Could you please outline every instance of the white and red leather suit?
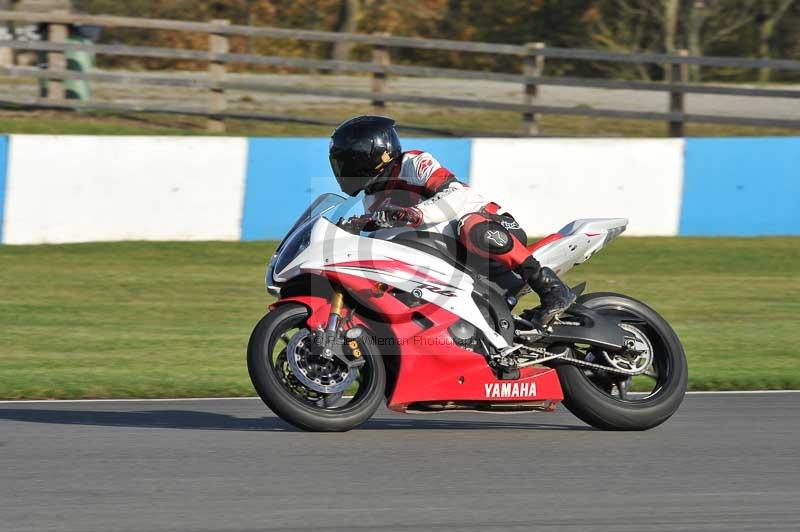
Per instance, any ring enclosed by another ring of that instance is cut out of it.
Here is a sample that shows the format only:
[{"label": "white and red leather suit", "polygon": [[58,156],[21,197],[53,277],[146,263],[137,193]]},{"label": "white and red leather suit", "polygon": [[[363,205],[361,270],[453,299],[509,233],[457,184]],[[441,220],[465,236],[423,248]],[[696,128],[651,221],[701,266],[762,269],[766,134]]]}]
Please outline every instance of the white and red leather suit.
[{"label": "white and red leather suit", "polygon": [[402,153],[399,159],[394,161],[387,178],[367,188],[364,203],[367,214],[377,213],[391,206],[405,208],[411,211],[412,226],[424,231],[440,233],[457,238],[467,250],[479,256],[500,262],[510,269],[518,271],[525,277],[536,273],[540,267],[526,247],[527,236],[511,215],[502,212],[498,204],[488,201],[478,192],[455,177],[452,172],[443,166],[428,152],[413,150]]}]

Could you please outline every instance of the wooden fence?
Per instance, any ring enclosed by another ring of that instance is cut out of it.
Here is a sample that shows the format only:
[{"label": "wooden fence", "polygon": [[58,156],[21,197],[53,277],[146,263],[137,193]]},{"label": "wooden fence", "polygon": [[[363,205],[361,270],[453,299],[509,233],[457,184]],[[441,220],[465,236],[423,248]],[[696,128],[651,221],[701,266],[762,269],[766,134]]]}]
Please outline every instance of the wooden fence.
[{"label": "wooden fence", "polygon": [[[0,22],[47,24],[47,41],[0,40],[0,47],[48,54],[47,68],[16,66],[0,66],[0,75],[50,80],[47,98],[25,99],[7,98],[0,100],[0,105],[34,109],[38,108],[184,114],[207,117],[209,131],[224,132],[226,118],[293,121],[307,123],[330,123],[312,118],[282,116],[268,113],[233,111],[226,106],[225,90],[236,90],[297,94],[367,100],[379,108],[390,102],[514,112],[521,115],[520,135],[537,135],[539,115],[546,114],[664,121],[671,136],[683,136],[686,122],[776,127],[800,129],[800,119],[766,118],[686,113],[685,94],[711,94],[769,98],[800,98],[800,91],[774,88],[751,88],[688,83],[686,66],[693,65],[750,69],[760,68],[800,70],[800,61],[725,57],[693,57],[682,51],[677,54],[639,53],[617,53],[586,49],[570,49],[549,47],[542,43],[519,45],[400,37],[383,34],[374,35],[233,25],[223,20],[208,23],[62,13],[28,13],[0,11]],[[73,79],[133,85],[201,88],[208,92],[207,101],[189,105],[65,100],[63,81]],[[655,91],[669,94],[669,108],[663,112],[541,105],[537,91],[540,86],[582,87],[617,90]],[[521,86],[520,103],[404,94],[390,91],[385,80],[393,75],[507,82]],[[322,42],[350,42],[372,46],[372,61],[344,61],[252,54],[230,53],[228,40],[232,36],[257,37]],[[207,50],[167,48],[110,44],[81,44],[67,42],[67,26],[72,24],[202,33],[209,35]],[[240,80],[225,76],[228,63],[367,74],[371,76],[371,87],[362,91],[338,89],[291,87],[262,81]],[[415,48],[513,56],[521,59],[522,73],[508,73],[394,64],[390,60],[392,48]],[[208,63],[208,73],[185,73],[79,72],[67,70],[64,52],[85,51],[101,55],[200,61]],[[582,78],[545,75],[545,58],[610,62],[658,64],[667,66],[671,76],[668,82],[633,81],[598,78]]]}]

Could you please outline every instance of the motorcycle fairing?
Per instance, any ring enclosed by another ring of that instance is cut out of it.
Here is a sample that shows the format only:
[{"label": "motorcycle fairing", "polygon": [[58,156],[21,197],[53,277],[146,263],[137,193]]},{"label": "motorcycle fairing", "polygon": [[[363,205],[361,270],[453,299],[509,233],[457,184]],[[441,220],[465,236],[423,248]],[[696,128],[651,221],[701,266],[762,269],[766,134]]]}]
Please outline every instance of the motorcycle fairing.
[{"label": "motorcycle fairing", "polygon": [[445,352],[432,356],[405,356],[402,361],[394,391],[388,402],[388,409],[401,412],[414,408],[415,404],[435,403],[446,404],[464,404],[476,406],[501,403],[542,404],[538,408],[552,410],[564,397],[555,368],[529,367],[520,369],[520,379],[500,380],[481,357]]},{"label": "motorcycle fairing", "polygon": [[[394,342],[398,358],[395,365],[398,369],[396,380],[389,388],[392,392],[387,403],[390,409],[402,412],[422,403],[460,404],[474,406],[502,403],[513,403],[532,408],[552,409],[564,398],[556,371],[550,368],[521,368],[519,380],[499,380],[483,355],[461,347],[454,342],[448,331],[449,327],[460,320],[458,316],[432,303],[409,307],[388,292],[378,295],[372,290],[373,283],[361,277],[339,272],[331,272],[326,275],[333,281],[347,287],[348,295],[382,316],[392,331],[393,339],[370,337],[364,340],[379,343]],[[298,294],[282,299],[272,306],[294,302],[302,304],[311,310],[307,324],[312,330],[326,323],[331,306],[325,297]],[[350,326],[363,326],[368,332],[371,325],[357,313],[346,317]],[[386,354],[385,346],[378,345],[376,351]],[[425,321],[412,319],[415,314],[425,317]]]},{"label": "motorcycle fairing", "polygon": [[474,282],[470,276],[439,259],[423,252],[396,243],[354,235],[342,230],[325,218],[320,218],[312,228],[308,246],[280,271],[273,274],[276,281],[285,282],[301,274],[320,275],[334,279],[339,275],[347,275],[348,279],[359,278],[371,281],[371,285],[383,283],[409,293],[418,294],[420,299],[431,303],[453,313],[478,328],[494,347],[501,350],[510,346],[505,338],[490,325],[473,299]]},{"label": "motorcycle fairing", "polygon": [[532,254],[542,265],[550,268],[560,275],[564,274],[576,265],[583,263],[625,231],[629,220],[622,218],[597,218],[595,219],[579,219],[568,224],[555,233],[528,247]]}]

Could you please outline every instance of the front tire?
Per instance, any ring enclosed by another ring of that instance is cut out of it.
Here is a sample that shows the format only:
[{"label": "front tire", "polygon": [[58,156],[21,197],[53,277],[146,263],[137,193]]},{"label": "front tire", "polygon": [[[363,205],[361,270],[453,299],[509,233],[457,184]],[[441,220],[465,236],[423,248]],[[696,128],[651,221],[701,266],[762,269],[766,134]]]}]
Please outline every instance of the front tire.
[{"label": "front tire", "polygon": [[[286,378],[280,378],[280,368],[276,368],[275,353],[279,343],[289,331],[304,328],[310,311],[299,303],[288,303],[280,305],[263,317],[253,330],[248,346],[248,368],[252,383],[264,403],[277,415],[287,422],[301,429],[311,431],[338,432],[350,430],[362,424],[372,416],[383,400],[386,383],[386,373],[381,357],[369,351],[367,346],[361,346],[367,362],[359,371],[364,373],[358,389],[348,403],[339,407],[320,406],[302,398],[302,386],[295,382],[289,387]],[[319,401],[324,404],[324,398]]]},{"label": "front tire", "polygon": [[596,293],[582,296],[577,303],[601,313],[605,310],[630,316],[630,321],[639,323],[654,348],[654,363],[658,364],[660,375],[655,387],[649,395],[637,400],[625,400],[611,395],[612,387],[588,372],[579,366],[567,364],[559,365],[557,369],[565,398],[562,404],[577,417],[592,426],[606,430],[644,430],[652,428],[664,422],[676,412],[684,397],[688,381],[688,370],[684,351],[679,338],[667,322],[653,309],[641,302],[624,295],[609,293]]}]

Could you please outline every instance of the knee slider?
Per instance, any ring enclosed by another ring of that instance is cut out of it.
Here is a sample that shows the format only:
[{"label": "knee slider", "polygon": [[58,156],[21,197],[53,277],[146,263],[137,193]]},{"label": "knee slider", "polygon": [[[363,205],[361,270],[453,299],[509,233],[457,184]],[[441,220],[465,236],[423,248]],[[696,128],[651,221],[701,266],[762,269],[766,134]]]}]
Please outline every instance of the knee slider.
[{"label": "knee slider", "polygon": [[512,250],[514,244],[511,234],[499,223],[492,221],[486,221],[476,224],[469,232],[469,236],[471,243],[479,249],[492,254],[504,254]]}]

